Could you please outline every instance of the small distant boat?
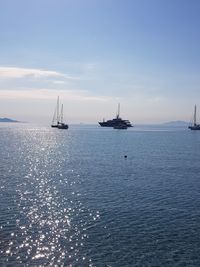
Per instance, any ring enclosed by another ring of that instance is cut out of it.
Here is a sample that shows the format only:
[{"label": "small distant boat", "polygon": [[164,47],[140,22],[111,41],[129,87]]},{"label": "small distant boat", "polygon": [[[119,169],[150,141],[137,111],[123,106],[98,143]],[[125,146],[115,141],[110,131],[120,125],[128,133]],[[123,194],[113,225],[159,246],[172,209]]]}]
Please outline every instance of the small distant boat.
[{"label": "small distant boat", "polygon": [[59,96],[57,99],[57,103],[54,114],[51,126],[53,128],[63,129],[67,129],[69,128],[68,124],[64,123],[63,120],[63,103],[61,106],[61,113],[59,110]]},{"label": "small distant boat", "polygon": [[53,117],[53,118],[52,122],[51,127],[56,128],[58,128],[59,120],[59,97],[58,95],[57,102],[57,103]]},{"label": "small distant boat", "polygon": [[200,130],[200,124],[197,124],[196,115],[197,111],[197,107],[195,104],[194,111],[193,124],[191,126],[187,127],[192,130]]},{"label": "small distant boat", "polygon": [[113,118],[115,119],[105,121],[104,118],[102,122],[99,122],[100,126],[103,127],[112,127],[116,129],[118,129],[116,128],[117,126],[118,128],[119,129],[121,129],[122,125],[124,128],[126,125],[127,129],[129,127],[133,127],[129,120],[124,120],[121,118],[120,117],[120,104],[118,104],[118,109],[117,113],[116,118]]}]

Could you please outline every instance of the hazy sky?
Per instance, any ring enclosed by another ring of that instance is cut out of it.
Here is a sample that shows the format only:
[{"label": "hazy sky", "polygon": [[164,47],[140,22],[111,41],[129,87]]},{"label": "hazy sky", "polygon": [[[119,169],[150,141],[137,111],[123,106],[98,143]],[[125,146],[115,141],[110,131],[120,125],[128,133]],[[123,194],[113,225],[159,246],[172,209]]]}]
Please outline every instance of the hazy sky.
[{"label": "hazy sky", "polygon": [[0,0],[0,117],[10,117],[28,121],[50,123],[52,118],[56,102],[57,94],[61,97],[64,107],[66,122],[71,123],[83,122],[90,123],[95,123],[103,118],[111,118],[116,114],[117,102],[121,102],[121,117],[129,119],[134,123],[153,123],[171,120],[190,120],[195,102],[200,107],[200,0],[15,0]]}]

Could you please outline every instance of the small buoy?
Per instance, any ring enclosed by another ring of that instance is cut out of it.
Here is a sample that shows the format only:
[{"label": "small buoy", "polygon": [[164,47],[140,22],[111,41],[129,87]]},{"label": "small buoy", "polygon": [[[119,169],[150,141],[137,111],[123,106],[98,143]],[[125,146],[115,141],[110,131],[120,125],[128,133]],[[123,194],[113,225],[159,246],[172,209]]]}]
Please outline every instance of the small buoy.
[{"label": "small buoy", "polygon": [[127,158],[127,155],[124,155],[124,158]]}]

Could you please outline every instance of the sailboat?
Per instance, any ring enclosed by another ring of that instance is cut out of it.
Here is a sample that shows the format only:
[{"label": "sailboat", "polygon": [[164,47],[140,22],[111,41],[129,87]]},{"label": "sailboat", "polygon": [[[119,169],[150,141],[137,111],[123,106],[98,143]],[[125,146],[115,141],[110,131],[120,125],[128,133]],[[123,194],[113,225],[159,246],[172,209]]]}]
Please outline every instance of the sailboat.
[{"label": "sailboat", "polygon": [[56,128],[58,128],[59,120],[59,95],[57,98],[57,104],[55,109],[53,118],[52,122],[51,127]]},{"label": "sailboat", "polygon": [[63,105],[62,103],[61,108],[60,120],[58,124],[58,129],[67,129],[70,127],[65,123],[63,121]]},{"label": "sailboat", "polygon": [[200,130],[200,124],[197,124],[196,115],[197,111],[197,107],[195,104],[194,110],[194,114],[193,123],[191,126],[187,127],[192,130]]},{"label": "sailboat", "polygon": [[59,95],[57,99],[57,104],[55,110],[52,122],[51,127],[61,129],[67,129],[70,127],[65,123],[63,121],[63,103],[61,106],[61,112],[59,112]]}]

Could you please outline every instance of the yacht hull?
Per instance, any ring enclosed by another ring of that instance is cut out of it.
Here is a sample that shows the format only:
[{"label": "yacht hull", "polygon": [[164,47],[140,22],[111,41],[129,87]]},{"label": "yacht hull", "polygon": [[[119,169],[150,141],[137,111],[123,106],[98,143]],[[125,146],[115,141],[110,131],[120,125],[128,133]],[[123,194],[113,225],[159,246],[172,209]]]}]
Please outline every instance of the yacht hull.
[{"label": "yacht hull", "polygon": [[189,126],[188,128],[192,130],[200,130],[200,125],[195,125],[197,126]]},{"label": "yacht hull", "polygon": [[59,126],[58,124],[58,129],[68,129],[70,127],[66,124],[60,124]]}]

